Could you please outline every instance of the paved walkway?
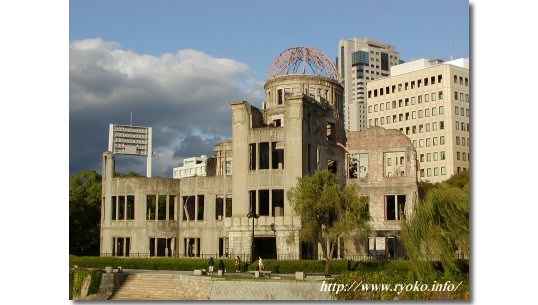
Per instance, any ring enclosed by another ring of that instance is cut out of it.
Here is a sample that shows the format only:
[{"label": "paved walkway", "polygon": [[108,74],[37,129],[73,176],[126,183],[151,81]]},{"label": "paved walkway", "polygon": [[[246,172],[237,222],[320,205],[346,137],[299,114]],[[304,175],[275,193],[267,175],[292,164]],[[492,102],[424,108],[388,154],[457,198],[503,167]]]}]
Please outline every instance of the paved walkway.
[{"label": "paved walkway", "polygon": [[[221,276],[214,275],[194,276],[192,271],[139,270],[128,269],[123,271],[130,274],[124,286],[119,288],[114,299],[147,299],[204,300],[332,300],[330,293],[320,291],[322,276],[308,277],[303,281],[297,281],[294,274],[276,274],[271,277],[264,277],[256,278],[248,273],[231,273]],[[145,293],[139,294],[142,289]],[[161,289],[164,294],[160,293]]]}]

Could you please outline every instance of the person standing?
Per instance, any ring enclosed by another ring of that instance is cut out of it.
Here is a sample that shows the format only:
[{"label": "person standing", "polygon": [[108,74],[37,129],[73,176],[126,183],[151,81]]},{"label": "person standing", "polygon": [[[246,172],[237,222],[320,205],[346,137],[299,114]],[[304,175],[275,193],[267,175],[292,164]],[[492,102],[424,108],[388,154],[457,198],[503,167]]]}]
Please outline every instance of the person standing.
[{"label": "person standing", "polygon": [[261,257],[259,257],[258,267],[260,272],[264,270],[264,268],[263,261]]},{"label": "person standing", "polygon": [[209,262],[209,272],[212,276],[212,274],[214,270],[214,265],[215,263],[213,257],[210,257]]},{"label": "person standing", "polygon": [[222,259],[221,259],[219,263],[219,269],[222,270],[223,275],[225,272],[225,265]]},{"label": "person standing", "polygon": [[241,270],[241,260],[239,256],[237,256],[236,259],[235,265],[236,269],[236,273],[239,273]]}]

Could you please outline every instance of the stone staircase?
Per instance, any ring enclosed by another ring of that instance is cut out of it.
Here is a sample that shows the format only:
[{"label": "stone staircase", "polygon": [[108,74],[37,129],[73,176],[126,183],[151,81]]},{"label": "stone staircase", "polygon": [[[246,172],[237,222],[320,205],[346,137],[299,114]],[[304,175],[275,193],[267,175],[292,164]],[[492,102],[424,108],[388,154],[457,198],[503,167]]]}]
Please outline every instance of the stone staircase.
[{"label": "stone staircase", "polygon": [[134,273],[129,275],[121,287],[119,287],[110,299],[113,300],[208,300],[211,294],[212,282],[210,278],[206,277],[199,277],[187,276],[170,273]]}]

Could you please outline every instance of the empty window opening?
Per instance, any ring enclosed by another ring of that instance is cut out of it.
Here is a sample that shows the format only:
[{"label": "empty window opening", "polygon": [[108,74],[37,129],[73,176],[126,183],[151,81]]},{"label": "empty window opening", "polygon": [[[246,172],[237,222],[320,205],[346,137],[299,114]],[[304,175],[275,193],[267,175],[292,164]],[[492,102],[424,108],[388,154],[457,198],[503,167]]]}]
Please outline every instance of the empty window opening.
[{"label": "empty window opening", "polygon": [[120,220],[123,220],[125,215],[125,197],[123,196],[119,196],[118,199],[118,218],[116,219]]},{"label": "empty window opening", "polygon": [[349,177],[350,178],[368,178],[368,155],[367,153],[364,153],[360,154],[354,154],[350,156]]},{"label": "empty window opening", "polygon": [[284,169],[284,149],[280,147],[282,145],[276,145],[281,143],[272,142],[272,169]]},{"label": "empty window opening", "polygon": [[112,196],[111,200],[112,202],[112,207],[111,220],[116,220],[117,210],[117,198],[116,196]]},{"label": "empty window opening", "polygon": [[226,198],[226,202],[225,217],[231,217],[232,215],[232,198],[228,198],[230,197]]},{"label": "empty window opening", "polygon": [[277,91],[278,95],[278,99],[277,101],[278,105],[280,105],[284,102],[283,101],[282,89],[278,89]]},{"label": "empty window opening", "polygon": [[197,201],[198,209],[197,220],[203,220],[204,218],[204,195],[198,195],[198,203]]},{"label": "empty window opening", "polygon": [[327,140],[334,140],[334,130],[335,124],[330,122],[327,122],[326,125]]},{"label": "empty window opening", "polygon": [[401,220],[405,218],[405,211],[406,195],[385,195],[385,220]]},{"label": "empty window opening", "polygon": [[259,144],[260,156],[259,163],[260,161],[259,168],[260,169],[269,169],[269,143],[267,142],[262,142],[260,143]]},{"label": "empty window opening", "polygon": [[229,242],[228,238],[219,238],[219,257],[223,257],[222,256],[228,257],[229,249],[228,251],[228,246]]},{"label": "empty window opening", "polygon": [[224,217],[224,198],[217,197],[216,200],[215,210],[216,220],[222,220]]},{"label": "empty window opening", "polygon": [[332,173],[337,174],[337,161],[333,160],[328,160],[328,167],[327,169]]},{"label": "empty window opening", "polygon": [[281,119],[277,119],[273,120],[273,125],[276,127],[280,127],[282,126],[281,121]]},{"label": "empty window opening", "polygon": [[183,220],[194,220],[195,212],[195,196],[183,196]]},{"label": "empty window opening", "polygon": [[191,257],[200,257],[200,238],[184,238],[184,256]]},{"label": "empty window opening", "polygon": [[276,237],[255,237],[254,240],[254,257],[261,257],[269,259],[277,259]]},{"label": "empty window opening", "polygon": [[113,256],[123,256],[128,257],[130,253],[130,237],[113,237],[112,242],[113,240],[112,255]]},{"label": "empty window opening", "polygon": [[272,190],[272,215],[275,216],[284,216],[284,190]]},{"label": "empty window opening", "polygon": [[172,238],[149,238],[150,257],[168,257],[172,256],[173,252],[171,248]]},{"label": "empty window opening", "polygon": [[254,189],[253,191],[249,191],[249,211],[252,213],[257,213],[256,206],[256,192]]},{"label": "empty window opening", "polygon": [[[390,152],[388,153],[384,153],[384,159],[385,177],[396,177],[405,176],[406,174],[405,170],[406,166],[405,157],[405,152]],[[396,160],[393,165],[392,159]]]},{"label": "empty window opening", "polygon": [[253,143],[249,144],[249,166],[250,170],[256,170],[256,143]]},{"label": "empty window opening", "polygon": [[157,198],[156,200],[156,195],[147,195],[147,220],[156,220],[156,204]]},{"label": "empty window opening", "polygon": [[162,195],[159,195],[158,198],[158,216],[157,214],[158,220],[165,220],[166,218],[166,196]]},{"label": "empty window opening", "polygon": [[171,195],[169,196],[168,209],[168,220],[175,220],[175,200],[176,196],[175,195]]},{"label": "empty window opening", "polygon": [[258,191],[259,195],[259,215],[264,216],[269,216],[270,207],[269,206],[269,190],[260,190]]},{"label": "empty window opening", "polygon": [[135,200],[135,199],[134,195],[127,195],[126,210],[126,219],[129,220],[134,220],[134,210],[135,204],[134,206]]}]

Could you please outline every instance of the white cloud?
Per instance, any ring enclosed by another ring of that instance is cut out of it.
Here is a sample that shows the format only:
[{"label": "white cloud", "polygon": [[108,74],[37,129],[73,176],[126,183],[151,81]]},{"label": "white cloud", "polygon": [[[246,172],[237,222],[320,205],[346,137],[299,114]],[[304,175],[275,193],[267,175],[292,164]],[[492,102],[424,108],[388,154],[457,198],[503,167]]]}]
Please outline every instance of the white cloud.
[{"label": "white cloud", "polygon": [[[130,112],[132,111],[135,125],[153,126],[155,150],[167,152],[154,170],[159,176],[172,176],[168,173],[161,172],[167,168],[165,162],[171,162],[170,166],[176,166],[180,160],[174,158],[174,151],[182,139],[192,134],[192,130],[198,130],[214,139],[227,138],[231,137],[231,113],[229,104],[232,100],[243,99],[258,105],[263,98],[263,83],[252,78],[249,66],[232,59],[214,57],[201,51],[189,49],[157,56],[137,53],[131,50],[126,50],[118,43],[95,38],[71,42],[70,47],[70,154],[71,172],[87,168],[100,169],[101,154],[106,148],[108,134],[107,129],[109,123],[129,123]],[[188,151],[197,152],[197,147],[192,147]],[[212,154],[208,151],[198,151],[202,154]]]}]

